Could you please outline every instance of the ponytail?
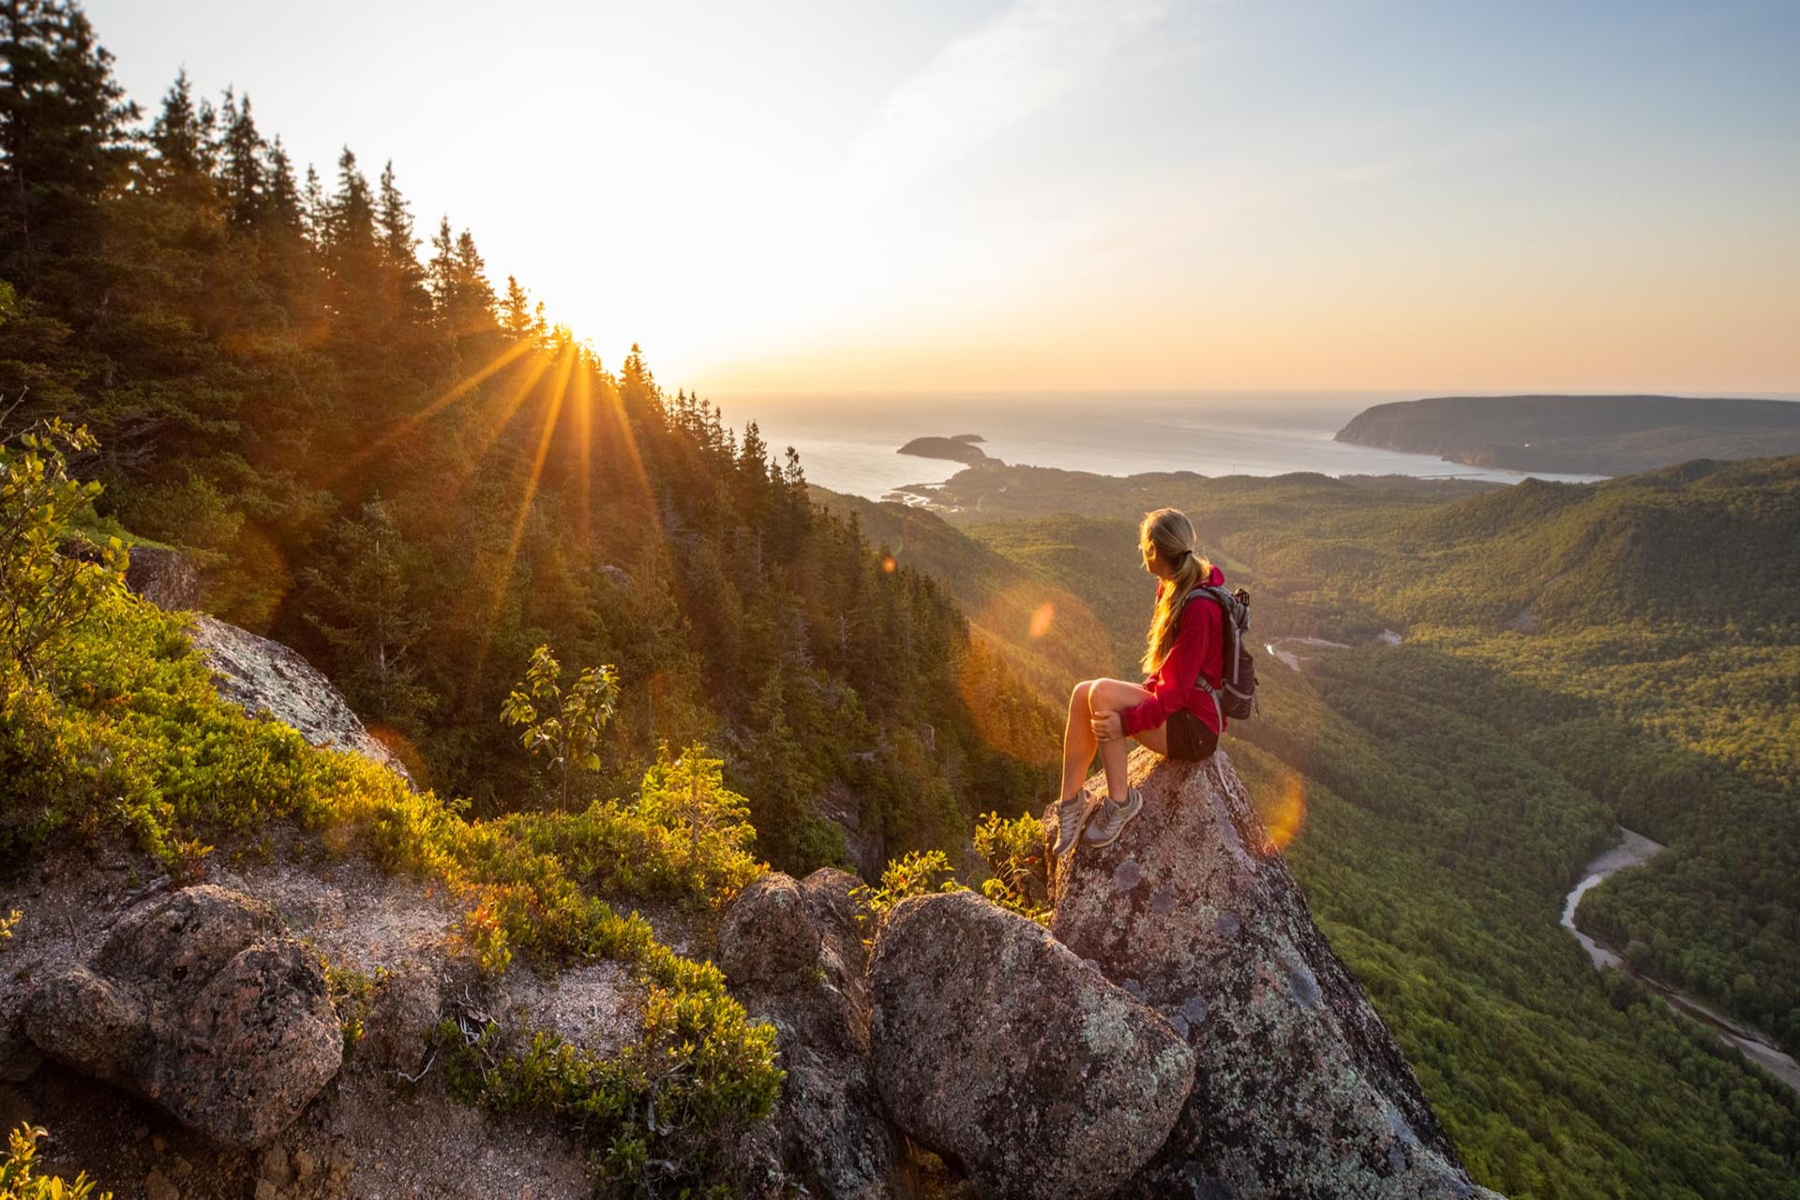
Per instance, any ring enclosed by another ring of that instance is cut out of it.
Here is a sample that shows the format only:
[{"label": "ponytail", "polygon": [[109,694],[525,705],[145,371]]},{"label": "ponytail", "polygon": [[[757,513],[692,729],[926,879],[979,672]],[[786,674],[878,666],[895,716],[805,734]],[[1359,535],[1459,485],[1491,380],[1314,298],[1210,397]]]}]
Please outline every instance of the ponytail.
[{"label": "ponytail", "polygon": [[1147,675],[1160,668],[1173,644],[1177,617],[1188,594],[1196,586],[1210,579],[1213,568],[1211,561],[1197,551],[1192,523],[1178,509],[1166,508],[1147,513],[1140,528],[1140,546],[1153,549],[1158,558],[1174,564],[1174,576],[1166,581],[1146,638],[1146,649],[1140,665]]}]

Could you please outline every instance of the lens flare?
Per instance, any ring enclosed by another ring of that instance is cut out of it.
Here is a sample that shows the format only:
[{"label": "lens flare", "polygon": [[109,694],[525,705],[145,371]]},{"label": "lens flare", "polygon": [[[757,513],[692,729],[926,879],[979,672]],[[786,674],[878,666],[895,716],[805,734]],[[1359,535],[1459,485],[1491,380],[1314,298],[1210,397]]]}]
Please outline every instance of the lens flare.
[{"label": "lens flare", "polygon": [[1020,677],[1058,710],[1066,702],[1071,681],[1110,675],[1119,671],[1116,657],[1104,627],[1087,605],[1069,591],[1036,583],[1015,583],[987,596],[969,598],[964,604],[972,625],[993,637],[996,642],[1008,646]]},{"label": "lens flare", "polygon": [[895,558],[891,555],[885,555],[882,561],[882,570],[887,573],[893,573],[897,568],[897,564]]},{"label": "lens flare", "polygon": [[366,726],[367,733],[397,758],[407,770],[418,787],[428,787],[428,779],[425,761],[417,746],[404,734],[391,726],[379,723],[371,723]]},{"label": "lens flare", "polygon": [[1259,806],[1269,841],[1277,850],[1282,850],[1292,843],[1303,827],[1306,813],[1305,781],[1298,775],[1287,775],[1265,803]]}]

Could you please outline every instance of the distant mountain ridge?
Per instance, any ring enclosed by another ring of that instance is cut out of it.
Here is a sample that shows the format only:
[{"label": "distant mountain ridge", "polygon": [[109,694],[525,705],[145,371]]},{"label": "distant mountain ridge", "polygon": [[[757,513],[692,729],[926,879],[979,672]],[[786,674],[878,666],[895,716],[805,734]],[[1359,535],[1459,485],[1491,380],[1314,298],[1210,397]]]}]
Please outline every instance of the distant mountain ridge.
[{"label": "distant mountain ridge", "polygon": [[1611,475],[1654,469],[1696,459],[1735,459],[1800,452],[1800,403],[1789,401],[1635,395],[1519,395],[1487,397],[1438,397],[1376,405],[1359,414],[1335,435],[1337,441],[1414,453],[1436,454],[1447,461],[1509,470]]}]

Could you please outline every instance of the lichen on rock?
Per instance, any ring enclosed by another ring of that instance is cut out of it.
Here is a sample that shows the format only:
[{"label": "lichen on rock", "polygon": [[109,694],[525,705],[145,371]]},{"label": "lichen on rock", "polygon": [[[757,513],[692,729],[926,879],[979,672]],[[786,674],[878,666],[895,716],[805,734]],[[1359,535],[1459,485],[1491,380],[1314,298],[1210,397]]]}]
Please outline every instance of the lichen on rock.
[{"label": "lichen on rock", "polygon": [[836,1200],[886,1200],[913,1194],[906,1145],[887,1121],[870,1069],[870,1003],[866,979],[866,957],[851,891],[859,884],[854,876],[827,867],[800,881],[774,872],[747,886],[727,913],[720,935],[720,961],[733,992],[751,1016],[771,1022],[776,1028],[786,1083],[772,1121],[775,1145],[770,1151],[810,1193]]},{"label": "lichen on rock", "polygon": [[223,1147],[258,1147],[285,1128],[340,1068],[344,1046],[319,956],[280,931],[271,909],[241,894],[205,884],[150,899],[122,917],[90,964],[70,964],[37,980],[25,1004],[24,1028],[40,1050],[95,1078],[135,1092]]},{"label": "lichen on rock", "polygon": [[874,1012],[870,1041],[876,1079],[891,1116],[909,1136],[962,1168],[980,1195],[998,1200],[1074,1200],[1103,1194],[1125,1181],[1157,1151],[1178,1115],[1193,1079],[1193,1054],[1166,1021],[1070,952],[1039,925],[966,891],[907,898],[891,911],[877,940],[869,971]]},{"label": "lichen on rock", "polygon": [[1454,1197],[1493,1195],[1473,1186],[1390,1032],[1310,917],[1301,891],[1263,830],[1244,787],[1223,752],[1202,764],[1181,764],[1139,749],[1130,761],[1131,780],[1144,793],[1144,811],[1112,846],[1097,850],[1083,845],[1064,858],[1054,883],[1054,935],[1112,979],[1133,988],[1179,1030],[1196,1055],[1195,1085],[1166,1144],[1117,1196]]}]

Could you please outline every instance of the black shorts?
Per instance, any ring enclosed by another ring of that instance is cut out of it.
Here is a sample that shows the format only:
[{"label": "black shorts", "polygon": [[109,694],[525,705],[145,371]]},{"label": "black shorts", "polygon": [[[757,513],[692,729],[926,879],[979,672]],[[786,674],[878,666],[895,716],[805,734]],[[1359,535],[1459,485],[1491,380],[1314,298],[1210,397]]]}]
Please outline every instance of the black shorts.
[{"label": "black shorts", "polygon": [[1182,761],[1200,761],[1210,757],[1217,748],[1219,735],[1188,709],[1179,709],[1168,717],[1165,724],[1168,759]]}]

